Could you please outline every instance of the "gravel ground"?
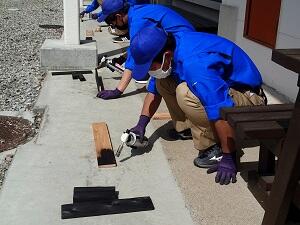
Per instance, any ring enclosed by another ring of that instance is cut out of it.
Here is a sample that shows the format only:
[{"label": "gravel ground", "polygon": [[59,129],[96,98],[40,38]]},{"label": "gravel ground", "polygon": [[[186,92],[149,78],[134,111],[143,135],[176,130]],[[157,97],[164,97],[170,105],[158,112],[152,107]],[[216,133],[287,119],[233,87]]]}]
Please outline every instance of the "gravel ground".
[{"label": "gravel ground", "polygon": [[63,17],[62,0],[1,0],[0,3],[0,56],[0,111],[18,111],[32,108],[38,96],[45,73],[39,69],[39,51],[42,44],[46,38],[60,38],[64,29],[44,29],[39,27],[39,25],[51,24],[52,25],[63,25]]},{"label": "gravel ground", "polygon": [[[55,39],[59,39],[63,32],[63,28],[57,29],[45,29],[40,27],[40,25],[63,25],[63,0],[0,0],[0,111],[19,111],[28,110],[32,111],[34,104],[37,99],[41,87],[41,83],[46,73],[39,68],[39,51],[42,44],[46,38]],[[0,190],[3,183],[4,177],[13,159],[13,154],[8,154],[0,163]],[[36,119],[32,126],[35,131],[37,131],[41,119],[39,113],[36,113]]]}]

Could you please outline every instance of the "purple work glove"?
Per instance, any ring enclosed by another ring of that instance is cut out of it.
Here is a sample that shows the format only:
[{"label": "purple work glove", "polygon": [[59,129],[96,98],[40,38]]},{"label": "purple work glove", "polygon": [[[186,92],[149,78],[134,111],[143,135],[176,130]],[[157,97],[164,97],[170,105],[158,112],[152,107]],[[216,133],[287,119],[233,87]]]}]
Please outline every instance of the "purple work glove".
[{"label": "purple work glove", "polygon": [[92,14],[91,13],[91,18],[95,20],[99,19],[98,18],[98,14],[96,13]]},{"label": "purple work glove", "polygon": [[114,99],[119,98],[122,94],[124,92],[122,92],[116,88],[115,90],[106,90],[100,91],[97,95],[98,98],[101,98],[105,100]]},{"label": "purple work glove", "polygon": [[136,126],[130,129],[130,131],[136,134],[136,135],[140,136],[140,140],[141,142],[144,138],[144,134],[145,134],[146,127],[148,124],[150,120],[151,119],[147,116],[143,115],[141,115],[138,122]]},{"label": "purple work glove", "polygon": [[237,181],[236,178],[237,171],[236,167],[235,158],[235,153],[223,153],[222,159],[218,163],[217,165],[208,169],[207,172],[208,174],[212,173],[217,172],[215,179],[215,182],[217,183],[228,185],[231,180],[233,184],[234,183]]}]

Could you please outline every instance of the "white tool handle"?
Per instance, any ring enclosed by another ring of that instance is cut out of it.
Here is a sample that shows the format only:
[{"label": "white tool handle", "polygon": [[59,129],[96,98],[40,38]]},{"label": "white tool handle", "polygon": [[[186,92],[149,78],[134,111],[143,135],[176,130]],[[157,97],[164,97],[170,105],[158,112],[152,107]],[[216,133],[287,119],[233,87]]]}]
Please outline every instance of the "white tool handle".
[{"label": "white tool handle", "polygon": [[124,143],[126,143],[128,139],[129,135],[129,133],[125,132],[121,135],[121,141]]}]

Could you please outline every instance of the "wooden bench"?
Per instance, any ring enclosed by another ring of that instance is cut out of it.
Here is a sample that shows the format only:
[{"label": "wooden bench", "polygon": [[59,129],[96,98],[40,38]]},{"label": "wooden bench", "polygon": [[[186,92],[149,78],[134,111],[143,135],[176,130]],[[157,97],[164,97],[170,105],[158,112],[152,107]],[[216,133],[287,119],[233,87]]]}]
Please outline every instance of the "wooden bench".
[{"label": "wooden bench", "polygon": [[235,139],[237,150],[237,167],[240,168],[240,159],[242,148],[254,145],[260,145],[260,150],[259,171],[261,175],[267,175],[274,172],[275,156],[279,156],[278,148],[275,147],[280,144],[280,140],[285,136],[289,121],[292,115],[292,111],[294,107],[293,104],[273,104],[275,105],[261,106],[252,106],[228,108],[222,109],[221,114],[222,118],[227,121],[231,127],[235,130]]},{"label": "wooden bench", "polygon": [[[289,212],[296,206],[300,210],[300,133],[300,91],[294,104],[270,105],[266,106],[239,107],[221,109],[222,119],[229,121],[228,122],[235,131],[236,150],[240,153],[243,147],[247,146],[250,141],[260,146],[259,153],[258,172],[250,172],[248,175],[248,184],[256,184],[256,187],[260,187],[259,195],[263,196],[265,213],[262,224],[265,225],[281,225],[285,224]],[[288,69],[300,74],[300,49],[291,49],[287,50],[273,50],[272,60]],[[237,154],[237,160],[238,168],[240,168],[240,154]],[[300,87],[300,79],[298,76],[298,87]],[[275,155],[278,159],[276,165],[275,161]],[[299,220],[299,211],[296,212]]]}]

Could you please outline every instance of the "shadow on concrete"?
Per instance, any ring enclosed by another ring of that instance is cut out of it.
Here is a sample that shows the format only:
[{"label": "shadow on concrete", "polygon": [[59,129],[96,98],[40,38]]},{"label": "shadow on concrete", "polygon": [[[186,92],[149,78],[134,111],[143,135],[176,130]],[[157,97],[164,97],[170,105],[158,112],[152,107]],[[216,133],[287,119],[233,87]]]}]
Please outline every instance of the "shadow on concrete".
[{"label": "shadow on concrete", "polygon": [[86,44],[96,42],[96,40],[80,40],[80,44]]},{"label": "shadow on concrete", "polygon": [[123,98],[131,96],[142,93],[146,93],[147,92],[146,87],[142,87],[144,88],[140,88],[130,92],[126,93],[120,96],[122,97],[119,98]]},{"label": "shadow on concrete", "polygon": [[122,76],[115,76],[117,77],[104,78],[102,79],[105,80],[113,79],[116,80],[121,80]]}]

